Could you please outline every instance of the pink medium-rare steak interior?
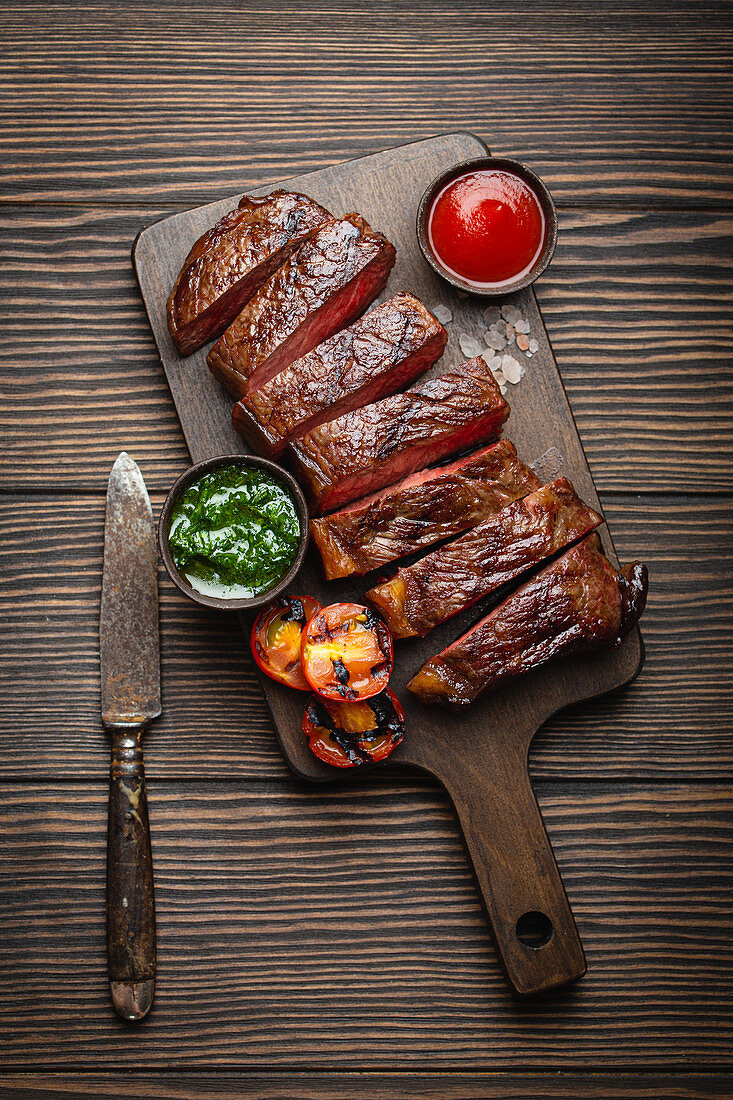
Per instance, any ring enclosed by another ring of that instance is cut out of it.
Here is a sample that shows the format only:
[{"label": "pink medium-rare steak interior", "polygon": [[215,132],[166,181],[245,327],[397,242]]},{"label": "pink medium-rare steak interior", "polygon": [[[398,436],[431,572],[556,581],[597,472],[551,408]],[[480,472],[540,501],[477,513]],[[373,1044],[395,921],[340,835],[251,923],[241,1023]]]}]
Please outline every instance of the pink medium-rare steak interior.
[{"label": "pink medium-rare steak interior", "polygon": [[484,360],[479,356],[455,369],[421,383],[402,394],[397,394],[323,424],[290,446],[296,472],[317,513],[332,510],[355,498],[364,496],[442,458],[496,437],[510,409]]},{"label": "pink medium-rare steak interior", "polygon": [[307,196],[277,189],[265,198],[242,197],[238,209],[230,212],[195,242],[168,297],[167,309],[169,330],[180,355],[188,355],[223,332],[257,290],[304,240],[320,226],[332,218],[329,212]]},{"label": "pink medium-rare steak interior", "polygon": [[239,399],[268,382],[274,376],[362,313],[385,286],[395,259],[395,250],[385,237],[373,231],[359,215],[351,214],[343,219],[330,221],[317,230],[258,291],[208,354],[207,361],[211,370],[235,398]]},{"label": "pink medium-rare steak interior", "polygon": [[[494,463],[503,462],[504,458],[509,452],[505,448],[509,449],[519,467],[526,471],[530,486],[527,490],[540,487],[542,483],[532,469],[528,467],[517,457],[514,445],[509,440],[499,440],[468,454],[463,454],[456,458],[442,462],[437,465],[414,471],[398,481],[386,487],[382,487],[367,495],[344,506],[338,514],[340,516],[352,511],[360,510],[366,506],[420,486],[425,482],[461,470],[464,465],[480,459],[490,460]],[[497,466],[495,480],[503,482],[502,469]],[[479,471],[475,476],[480,479],[483,474]]]},{"label": "pink medium-rare steak interior", "polygon": [[541,485],[539,478],[518,458],[513,444],[506,439],[444,465],[419,471],[400,482],[330,515],[311,521],[311,536],[321,555],[327,579],[367,572],[470,528]]},{"label": "pink medium-rare steak interior", "polygon": [[470,704],[480,694],[560,656],[616,645],[638,620],[644,608],[648,583],[646,567],[638,561],[623,567],[619,574],[602,553],[597,535],[591,534],[559,557],[511,595],[480,622],[441,653],[427,661],[407,686],[422,702],[459,706]]},{"label": "pink medium-rare steak interior", "polygon": [[372,588],[365,596],[382,615],[395,637],[425,636],[431,629],[465,609],[596,528],[603,518],[580,500],[569,480],[561,478],[510,504],[460,537],[450,541],[413,564],[399,570],[395,577]]},{"label": "pink medium-rare steak interior", "polygon": [[233,422],[236,430],[259,452],[275,458],[290,440],[301,437],[320,424],[398,390],[411,383],[441,356],[447,339],[445,329],[413,295],[404,293],[397,295],[329,338],[312,351],[295,361],[262,386],[242,398],[233,409]]}]

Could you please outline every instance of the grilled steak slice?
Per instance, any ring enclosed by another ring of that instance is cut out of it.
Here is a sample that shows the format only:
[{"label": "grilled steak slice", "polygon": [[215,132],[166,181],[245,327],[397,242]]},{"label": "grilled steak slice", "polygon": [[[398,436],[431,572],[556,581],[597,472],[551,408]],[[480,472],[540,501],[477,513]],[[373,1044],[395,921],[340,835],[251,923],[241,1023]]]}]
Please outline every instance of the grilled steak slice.
[{"label": "grilled steak slice", "polygon": [[311,535],[321,554],[326,578],[330,580],[356,573],[363,574],[469,528],[540,486],[541,482],[531,469],[519,460],[512,442],[501,441],[442,467],[425,470],[342,511],[310,521]]},{"label": "grilled steak slice", "polygon": [[478,357],[438,377],[420,383],[405,393],[391,396],[322,425],[290,445],[298,475],[317,512],[327,511],[396,481],[416,470],[475,444],[496,438],[510,410],[482,357]]},{"label": "grilled steak slice", "polygon": [[208,366],[237,400],[262,386],[283,369],[360,315],[384,287],[395,260],[395,249],[381,234],[373,233],[367,223],[356,213],[342,219],[329,221],[315,232],[260,289],[207,355]]},{"label": "grilled steak slice", "polygon": [[482,693],[557,657],[617,644],[639,619],[645,605],[648,582],[647,567],[638,561],[623,567],[619,575],[601,552],[598,536],[592,533],[529,580],[468,632],[441,653],[427,662],[407,686],[424,704],[467,705]]},{"label": "grilled steak slice", "polygon": [[579,499],[568,479],[560,479],[509,505],[495,515],[411,565],[400,570],[395,577],[371,589],[366,595],[381,613],[395,637],[423,636],[440,623],[452,617],[522,573],[590,532],[602,522],[602,517]]},{"label": "grilled steak slice", "polygon": [[233,426],[259,453],[276,457],[290,440],[301,437],[319,425],[369,402],[395,392],[412,382],[441,356],[447,339],[446,330],[412,294],[402,293],[376,308],[283,370],[263,386],[243,398],[233,409]]},{"label": "grilled steak slice", "polygon": [[185,357],[222,333],[258,289],[303,241],[332,215],[308,196],[277,189],[265,198],[242,197],[237,209],[230,212],[196,241],[184,264],[168,299],[167,305],[169,330],[179,353]]}]

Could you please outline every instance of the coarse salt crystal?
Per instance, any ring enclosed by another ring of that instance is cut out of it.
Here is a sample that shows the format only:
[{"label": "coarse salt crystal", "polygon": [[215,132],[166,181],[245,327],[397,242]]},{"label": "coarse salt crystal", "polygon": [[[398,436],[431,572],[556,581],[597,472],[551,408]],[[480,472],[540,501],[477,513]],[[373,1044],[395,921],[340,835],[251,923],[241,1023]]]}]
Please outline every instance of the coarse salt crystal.
[{"label": "coarse salt crystal", "polygon": [[501,313],[498,307],[490,307],[485,310],[483,315],[486,323],[489,326],[497,322],[501,319]]},{"label": "coarse salt crystal", "polygon": [[518,333],[516,339],[516,343],[518,348],[523,351],[527,351],[529,348],[529,340],[526,334]]},{"label": "coarse salt crystal", "polygon": [[530,326],[528,321],[523,318],[515,322],[515,328],[518,333],[527,334],[530,332]]},{"label": "coarse salt crystal", "polygon": [[484,339],[489,348],[496,350],[502,350],[506,345],[506,338],[500,333],[491,330],[487,330],[484,334]]},{"label": "coarse salt crystal", "polygon": [[523,319],[520,311],[514,306],[510,304],[507,304],[501,307],[501,313],[505,321],[513,324],[517,321],[521,321]]},{"label": "coarse salt crystal", "polygon": [[552,480],[560,472],[565,461],[564,457],[557,447],[552,446],[536,459],[531,465],[537,475],[546,482]]},{"label": "coarse salt crystal", "polygon": [[498,356],[491,353],[491,349],[485,349],[482,353],[481,357],[493,373],[501,369],[501,356]]},{"label": "coarse salt crystal", "polygon": [[501,369],[508,382],[512,384],[517,384],[520,380],[523,373],[523,369],[520,363],[513,357],[509,355],[503,355],[501,363]]},{"label": "coarse salt crystal", "polygon": [[481,355],[483,349],[478,340],[466,333],[459,334],[459,345],[462,353],[468,358],[472,358]]},{"label": "coarse salt crystal", "polygon": [[535,338],[531,338],[529,342],[529,351],[533,353],[537,352],[539,349],[539,343]]},{"label": "coarse salt crystal", "polygon": [[433,307],[432,312],[436,319],[443,325],[448,324],[452,319],[453,315],[451,310],[443,304],[440,303]]}]

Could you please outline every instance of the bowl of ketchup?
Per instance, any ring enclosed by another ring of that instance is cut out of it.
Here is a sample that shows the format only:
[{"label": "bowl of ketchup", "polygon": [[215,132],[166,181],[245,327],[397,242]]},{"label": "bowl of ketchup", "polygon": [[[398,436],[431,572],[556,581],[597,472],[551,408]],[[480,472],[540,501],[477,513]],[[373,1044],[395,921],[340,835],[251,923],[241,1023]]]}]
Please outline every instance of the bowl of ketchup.
[{"label": "bowl of ketchup", "polygon": [[458,164],[440,175],[427,188],[419,204],[417,216],[417,236],[423,255],[434,270],[455,287],[484,297],[501,297],[530,285],[545,270],[553,255],[557,238],[557,214],[550,192],[538,176],[521,162],[503,158],[485,157]]}]

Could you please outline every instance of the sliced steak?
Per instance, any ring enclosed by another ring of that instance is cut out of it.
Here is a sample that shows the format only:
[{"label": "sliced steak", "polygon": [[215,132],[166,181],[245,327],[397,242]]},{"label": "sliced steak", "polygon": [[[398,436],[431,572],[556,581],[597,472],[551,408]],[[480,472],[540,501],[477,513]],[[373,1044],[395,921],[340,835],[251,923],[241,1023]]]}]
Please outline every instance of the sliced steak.
[{"label": "sliced steak", "polygon": [[568,479],[560,479],[509,505],[490,518],[411,565],[400,570],[395,577],[371,589],[366,595],[383,616],[395,637],[424,636],[437,625],[471,606],[483,597],[592,531],[602,522],[602,516],[581,501]]},{"label": "sliced steak", "polygon": [[646,566],[638,561],[623,567],[618,574],[602,553],[597,535],[591,534],[528,581],[470,630],[441,653],[428,661],[407,685],[422,702],[459,706],[470,704],[479,694],[560,656],[616,645],[638,620],[645,604],[648,581]]},{"label": "sliced steak", "polygon": [[311,521],[311,537],[320,551],[327,580],[356,573],[363,574],[468,529],[541,485],[540,479],[519,459],[511,442],[503,440],[442,467],[425,470],[342,511]]},{"label": "sliced steak", "polygon": [[259,288],[304,240],[332,217],[325,209],[307,196],[283,190],[277,190],[263,198],[242,197],[238,209],[230,212],[195,242],[169,295],[167,306],[169,330],[179,353],[185,357],[222,333]]},{"label": "sliced steak", "polygon": [[382,304],[287,367],[263,386],[244,397],[234,406],[233,427],[260,453],[276,458],[290,440],[301,437],[324,422],[401,389],[412,382],[441,356],[447,339],[445,329],[412,294],[402,293]]},{"label": "sliced steak", "polygon": [[259,290],[209,353],[207,361],[211,370],[237,400],[264,385],[279,372],[360,315],[385,286],[395,259],[395,249],[381,234],[373,233],[367,223],[356,213],[328,222],[316,231]]},{"label": "sliced steak", "polygon": [[414,471],[473,445],[496,438],[509,410],[487,365],[480,356],[458,368],[418,384],[403,394],[397,394],[347,414],[320,426],[290,445],[297,473],[316,511],[327,511],[396,481]]}]

